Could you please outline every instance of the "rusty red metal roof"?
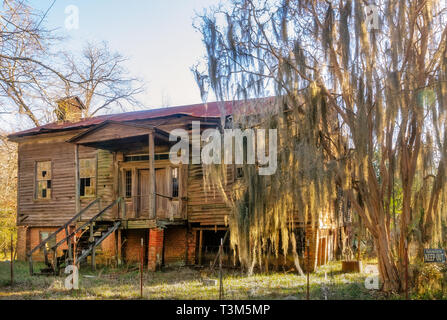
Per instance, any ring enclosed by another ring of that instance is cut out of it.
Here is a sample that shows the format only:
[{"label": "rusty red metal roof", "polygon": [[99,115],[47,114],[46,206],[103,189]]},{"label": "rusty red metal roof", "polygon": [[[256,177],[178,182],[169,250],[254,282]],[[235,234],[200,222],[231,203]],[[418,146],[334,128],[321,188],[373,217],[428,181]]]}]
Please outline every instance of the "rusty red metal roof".
[{"label": "rusty red metal roof", "polygon": [[61,123],[56,122],[37,127],[27,130],[14,133],[8,136],[10,138],[14,138],[45,133],[78,129],[85,128],[100,124],[106,121],[124,122],[129,121],[150,119],[176,115],[187,115],[202,118],[218,118],[222,116],[220,105],[224,111],[224,116],[231,115],[235,102],[230,101],[221,103],[215,102],[182,106],[153,109],[100,116],[84,119],[78,122],[65,122]]}]

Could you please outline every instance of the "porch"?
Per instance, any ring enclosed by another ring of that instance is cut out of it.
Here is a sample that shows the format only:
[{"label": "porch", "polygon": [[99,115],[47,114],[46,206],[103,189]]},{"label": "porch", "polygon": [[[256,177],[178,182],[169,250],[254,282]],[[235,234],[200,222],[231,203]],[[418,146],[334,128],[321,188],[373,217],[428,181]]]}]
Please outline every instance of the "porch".
[{"label": "porch", "polygon": [[76,195],[76,212],[82,210],[85,204],[82,198],[83,187],[86,183],[83,178],[80,165],[81,161],[79,149],[82,146],[108,152],[112,155],[111,159],[112,163],[110,175],[113,179],[113,191],[107,197],[98,195],[104,203],[120,199],[118,206],[112,209],[110,214],[107,218],[111,220],[121,220],[121,229],[148,229],[172,225],[184,224],[187,218],[186,204],[188,165],[173,165],[169,160],[169,151],[172,144],[169,140],[169,133],[149,125],[131,124],[107,121],[88,130],[68,141],[75,145]]}]

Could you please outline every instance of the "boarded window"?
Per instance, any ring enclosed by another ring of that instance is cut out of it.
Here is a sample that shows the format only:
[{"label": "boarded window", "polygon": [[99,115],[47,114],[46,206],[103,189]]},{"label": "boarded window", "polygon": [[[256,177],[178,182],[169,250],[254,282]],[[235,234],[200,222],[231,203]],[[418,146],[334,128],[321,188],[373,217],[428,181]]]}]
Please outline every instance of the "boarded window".
[{"label": "boarded window", "polygon": [[80,159],[80,197],[92,197],[96,196],[96,158],[90,159]]},{"label": "boarded window", "polygon": [[127,198],[131,198],[132,194],[132,171],[128,170],[126,171],[125,172],[125,197]]},{"label": "boarded window", "polygon": [[[50,232],[44,231],[40,231],[40,242],[41,242],[48,238],[52,233]],[[48,241],[46,245],[47,249],[49,249],[56,245],[56,237],[53,237],[52,239]]]},{"label": "boarded window", "polygon": [[42,161],[36,163],[36,199],[51,199],[52,182],[51,161]]},{"label": "boarded window", "polygon": [[178,168],[173,168],[172,171],[172,197],[175,198],[179,196],[179,185],[178,172]]}]

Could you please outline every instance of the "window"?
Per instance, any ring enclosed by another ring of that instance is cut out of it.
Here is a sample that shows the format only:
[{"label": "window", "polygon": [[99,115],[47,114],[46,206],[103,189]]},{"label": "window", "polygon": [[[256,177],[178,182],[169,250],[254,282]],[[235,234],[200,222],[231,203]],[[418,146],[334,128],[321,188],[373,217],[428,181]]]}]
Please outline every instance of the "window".
[{"label": "window", "polygon": [[132,194],[132,171],[128,170],[126,171],[125,172],[125,197],[127,198],[131,198]]},{"label": "window", "polygon": [[179,195],[179,191],[178,174],[178,168],[173,168],[172,171],[172,196],[173,198],[177,198]]},{"label": "window", "polygon": [[[130,162],[145,161],[149,161],[149,155],[125,155],[124,158],[124,162]],[[154,160],[156,161],[163,160],[169,160],[169,153],[163,153],[161,154],[155,154]]]},{"label": "window", "polygon": [[90,159],[80,159],[80,197],[94,197],[96,194],[96,158]]},{"label": "window", "polygon": [[236,168],[236,179],[242,179],[244,175],[243,167],[239,166],[237,167]]},{"label": "window", "polygon": [[[40,242],[41,242],[48,238],[51,234],[51,232],[44,231],[40,231]],[[49,241],[48,241],[46,245],[47,249],[49,249],[56,245],[56,237],[54,237]]]},{"label": "window", "polygon": [[51,165],[51,161],[42,161],[36,163],[36,184],[35,199],[51,199],[52,179]]}]

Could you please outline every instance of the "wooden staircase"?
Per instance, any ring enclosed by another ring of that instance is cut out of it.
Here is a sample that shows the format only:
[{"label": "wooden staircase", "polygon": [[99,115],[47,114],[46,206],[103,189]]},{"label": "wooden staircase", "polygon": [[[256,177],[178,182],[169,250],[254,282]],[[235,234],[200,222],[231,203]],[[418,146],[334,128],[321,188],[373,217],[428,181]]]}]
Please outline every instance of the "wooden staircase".
[{"label": "wooden staircase", "polygon": [[77,242],[76,253],[76,262],[77,264],[83,261],[87,257],[92,254],[96,247],[100,245],[102,241],[108,237],[113,232],[118,229],[122,222],[118,221],[116,222],[97,222],[93,228],[87,226],[85,232],[82,233],[82,235]]},{"label": "wooden staircase", "polygon": [[[28,258],[31,275],[58,275],[63,267],[74,264],[78,266],[90,255],[94,256],[95,248],[99,246],[108,236],[120,227],[121,221],[103,221],[101,216],[123,200],[119,198],[102,210],[86,222],[80,221],[84,213],[98,203],[99,199],[95,200],[77,214],[56,231],[49,236],[35,247],[27,254]],[[33,266],[33,254],[39,250],[41,250],[44,256],[46,268],[42,269],[40,273],[34,273]],[[65,229],[65,237],[50,248],[49,242],[56,239],[56,235]],[[64,249],[61,256],[57,256],[57,249],[66,242],[68,249]],[[76,225],[75,230],[71,232],[69,230],[72,225]]]}]

